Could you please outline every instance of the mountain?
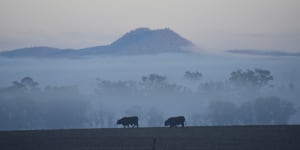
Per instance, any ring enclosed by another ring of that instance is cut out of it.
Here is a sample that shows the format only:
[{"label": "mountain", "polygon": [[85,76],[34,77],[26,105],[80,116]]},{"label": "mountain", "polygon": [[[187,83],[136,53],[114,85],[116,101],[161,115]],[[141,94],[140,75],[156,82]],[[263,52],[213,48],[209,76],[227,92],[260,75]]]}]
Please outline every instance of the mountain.
[{"label": "mountain", "polygon": [[167,28],[165,29],[151,30],[148,28],[138,28],[127,33],[120,38],[109,45],[105,46],[100,46],[82,49],[81,50],[81,54],[115,54],[120,55],[127,54],[155,54],[159,53],[180,52],[185,52],[184,49],[185,48],[193,46],[192,42],[189,41],[182,37],[178,34],[171,30]]},{"label": "mountain", "polygon": [[227,52],[237,54],[255,55],[260,56],[300,56],[300,55],[299,51],[298,53],[287,52],[281,51],[277,51],[263,50],[247,49],[243,50],[227,50]]},{"label": "mountain", "polygon": [[168,28],[164,29],[152,30],[148,28],[138,28],[127,33],[112,43],[108,45],[91,47],[76,50],[74,49],[62,49],[46,47],[39,47],[25,48],[1,52],[0,56],[13,58],[14,57],[31,57],[35,58],[60,57],[74,57],[92,55],[132,55],[149,54],[170,53],[174,53],[190,52],[187,50],[189,47],[193,47],[193,43],[182,37],[178,34]]}]

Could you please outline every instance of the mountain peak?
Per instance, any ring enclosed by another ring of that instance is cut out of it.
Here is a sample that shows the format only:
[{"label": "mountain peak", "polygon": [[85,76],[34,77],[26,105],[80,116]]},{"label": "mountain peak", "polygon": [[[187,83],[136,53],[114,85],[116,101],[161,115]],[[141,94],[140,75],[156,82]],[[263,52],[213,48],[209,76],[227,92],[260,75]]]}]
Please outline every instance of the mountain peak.
[{"label": "mountain peak", "polygon": [[168,28],[152,30],[148,28],[138,28],[129,32],[128,32],[110,45],[113,48],[118,50],[118,53],[142,54],[155,53],[176,52],[184,52],[183,48],[185,47],[189,47],[193,46],[192,42],[189,41],[181,36],[170,29]]},{"label": "mountain peak", "polygon": [[176,33],[169,28],[157,29],[155,29],[153,30],[149,28],[145,27],[139,27],[141,28],[137,28],[130,31],[125,34],[126,35],[142,34],[144,34],[152,32],[171,32]]},{"label": "mountain peak", "polygon": [[137,28],[128,32],[127,34],[138,33],[147,32],[151,31],[151,29],[146,27],[139,27],[141,28]]}]

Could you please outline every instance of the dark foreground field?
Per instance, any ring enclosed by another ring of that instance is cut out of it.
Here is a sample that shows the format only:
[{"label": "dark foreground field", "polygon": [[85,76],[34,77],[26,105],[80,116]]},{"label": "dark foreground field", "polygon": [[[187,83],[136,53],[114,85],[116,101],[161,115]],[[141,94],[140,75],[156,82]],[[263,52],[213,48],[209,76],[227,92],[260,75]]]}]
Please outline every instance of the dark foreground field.
[{"label": "dark foreground field", "polygon": [[150,128],[128,129],[84,129],[62,130],[45,130],[23,131],[4,131],[0,132],[0,150],[101,150],[158,150],[261,150],[300,150],[300,126],[220,126],[218,127],[198,127],[176,128]]}]

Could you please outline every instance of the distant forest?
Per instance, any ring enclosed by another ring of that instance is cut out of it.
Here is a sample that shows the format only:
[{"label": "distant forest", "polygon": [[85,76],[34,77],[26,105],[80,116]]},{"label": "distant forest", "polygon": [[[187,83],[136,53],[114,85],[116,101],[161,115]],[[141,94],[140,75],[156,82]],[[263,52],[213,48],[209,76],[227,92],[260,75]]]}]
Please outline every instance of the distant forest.
[{"label": "distant forest", "polygon": [[[128,115],[138,115],[145,126],[163,126],[163,121],[168,117],[164,115],[164,111],[156,108],[145,110],[140,106],[134,104],[129,108],[124,108],[125,111],[116,112],[103,105],[100,101],[126,103],[127,100],[132,99],[151,102],[151,101],[162,102],[166,100],[171,101],[203,101],[206,106],[204,111],[199,108],[199,112],[189,112],[189,116],[185,116],[187,119],[187,126],[216,125],[238,125],[261,124],[287,124],[289,120],[297,111],[299,106],[288,99],[283,95],[290,95],[296,92],[297,87],[291,84],[284,89],[280,89],[276,86],[270,83],[275,79],[269,70],[261,69],[251,69],[243,70],[239,69],[231,72],[230,77],[224,81],[203,81],[205,75],[198,71],[187,71],[182,74],[183,79],[198,85],[196,89],[174,83],[168,82],[168,77],[155,73],[144,75],[138,81],[127,80],[112,81],[99,78],[95,80],[96,87],[93,92],[97,96],[90,96],[81,92],[77,86],[49,86],[41,87],[37,81],[30,77],[25,77],[17,81],[13,81],[11,86],[0,89],[0,130],[43,129],[74,128],[109,127],[113,128],[116,127],[116,120],[120,117]],[[281,91],[283,96],[277,95],[271,91]]]}]

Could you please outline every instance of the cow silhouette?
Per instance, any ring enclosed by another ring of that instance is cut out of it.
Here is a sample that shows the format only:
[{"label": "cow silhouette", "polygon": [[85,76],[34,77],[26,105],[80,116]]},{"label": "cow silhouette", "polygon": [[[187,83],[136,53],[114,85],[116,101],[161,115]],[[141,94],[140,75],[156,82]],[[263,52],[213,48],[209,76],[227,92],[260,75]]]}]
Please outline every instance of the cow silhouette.
[{"label": "cow silhouette", "polygon": [[171,117],[166,120],[164,124],[166,125],[164,126],[170,126],[172,128],[173,127],[177,127],[177,125],[182,125],[180,126],[184,127],[185,119],[185,117],[183,116],[178,116],[176,117]]},{"label": "cow silhouette", "polygon": [[136,116],[132,116],[130,117],[124,117],[118,120],[117,121],[117,125],[121,125],[119,124],[123,125],[124,128],[128,127],[129,129],[130,125],[133,129],[134,127],[138,128],[139,124],[138,126],[138,117]]}]

